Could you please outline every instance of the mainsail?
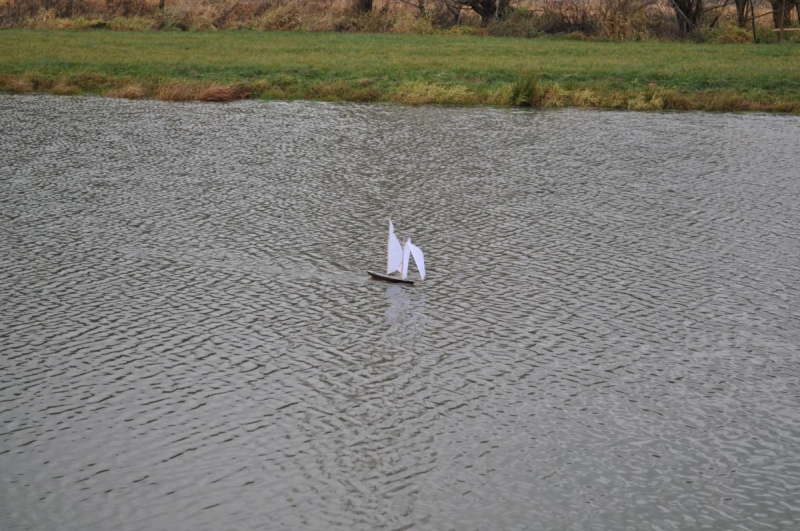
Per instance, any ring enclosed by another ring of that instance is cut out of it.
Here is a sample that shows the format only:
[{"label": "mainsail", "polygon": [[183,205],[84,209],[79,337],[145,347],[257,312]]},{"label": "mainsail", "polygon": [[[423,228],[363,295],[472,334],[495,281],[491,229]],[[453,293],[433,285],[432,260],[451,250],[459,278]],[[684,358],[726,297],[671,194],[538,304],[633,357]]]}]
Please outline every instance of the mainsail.
[{"label": "mainsail", "polygon": [[403,255],[403,249],[397,237],[395,236],[393,224],[390,219],[389,224],[388,244],[387,257],[387,275],[388,275],[396,271],[400,271],[402,267]]}]

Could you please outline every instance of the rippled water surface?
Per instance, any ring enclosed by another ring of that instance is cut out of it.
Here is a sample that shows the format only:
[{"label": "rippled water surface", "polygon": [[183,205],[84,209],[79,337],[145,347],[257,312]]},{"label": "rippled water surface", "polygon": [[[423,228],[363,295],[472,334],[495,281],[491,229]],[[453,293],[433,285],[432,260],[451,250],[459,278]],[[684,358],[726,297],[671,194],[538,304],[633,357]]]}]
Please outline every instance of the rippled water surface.
[{"label": "rippled water surface", "polygon": [[[800,118],[787,116],[494,110],[294,103],[179,104],[86,98],[0,96],[0,524],[2,530],[387,530],[800,529],[800,257]],[[369,280],[365,270],[383,267],[388,216],[426,252],[428,279],[409,288]]]}]

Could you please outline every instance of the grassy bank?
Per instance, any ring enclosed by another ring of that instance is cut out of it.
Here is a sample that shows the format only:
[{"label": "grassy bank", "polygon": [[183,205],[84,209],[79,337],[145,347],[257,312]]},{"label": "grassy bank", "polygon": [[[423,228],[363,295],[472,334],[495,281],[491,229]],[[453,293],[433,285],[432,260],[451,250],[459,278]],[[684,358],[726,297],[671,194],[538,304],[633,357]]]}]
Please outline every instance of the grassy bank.
[{"label": "grassy bank", "polygon": [[670,42],[594,42],[540,39],[507,39],[409,35],[231,31],[175,32],[39,31],[15,29],[0,31],[0,91],[19,93],[94,94],[119,97],[219,101],[248,97],[275,99],[305,99],[355,101],[389,101],[410,104],[463,104],[567,106],[644,109],[759,110],[800,113],[800,45],[729,45]]}]

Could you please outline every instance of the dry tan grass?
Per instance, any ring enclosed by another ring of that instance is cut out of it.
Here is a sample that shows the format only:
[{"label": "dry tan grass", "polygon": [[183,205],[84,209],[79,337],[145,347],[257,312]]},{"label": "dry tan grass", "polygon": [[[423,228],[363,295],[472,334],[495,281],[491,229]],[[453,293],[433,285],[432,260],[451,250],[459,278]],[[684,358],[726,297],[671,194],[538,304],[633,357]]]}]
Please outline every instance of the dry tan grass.
[{"label": "dry tan grass", "polygon": [[368,87],[361,89],[352,91],[351,94],[352,96],[350,101],[366,103],[371,102],[379,101],[382,99],[383,93],[378,87]]},{"label": "dry tan grass", "polygon": [[80,88],[66,80],[59,80],[50,90],[53,94],[62,95],[75,95],[80,93]]},{"label": "dry tan grass", "polygon": [[171,101],[187,101],[194,100],[198,92],[198,88],[195,86],[189,85],[185,83],[170,83],[159,86],[156,91],[155,98],[160,100]]},{"label": "dry tan grass", "polygon": [[645,111],[648,110],[662,110],[664,107],[664,100],[660,96],[658,92],[643,91],[636,92],[627,98],[626,107],[629,110]]},{"label": "dry tan grass", "polygon": [[505,84],[489,92],[485,97],[485,103],[489,105],[502,106],[510,106],[512,101],[512,84]]},{"label": "dry tan grass", "polygon": [[0,90],[11,93],[17,94],[21,94],[33,92],[35,89],[34,83],[27,77],[19,77],[4,75],[0,77]]},{"label": "dry tan grass", "polygon": [[[228,85],[217,83],[208,83],[204,84],[181,82],[173,82],[159,86],[155,91],[154,97],[159,100],[172,101],[228,102],[250,97],[254,94],[264,94],[271,88],[265,83],[254,85],[239,83]],[[129,97],[120,92],[111,93],[120,97]],[[132,94],[137,95],[136,89],[132,87]],[[146,94],[150,93],[143,88]]]},{"label": "dry tan grass", "polygon": [[599,98],[592,90],[588,89],[579,89],[572,94],[572,104],[579,107],[596,107],[599,101]]},{"label": "dry tan grass", "polygon": [[544,96],[542,104],[544,107],[555,108],[559,108],[567,106],[571,100],[571,94],[557,83],[544,89]]},{"label": "dry tan grass", "polygon": [[214,83],[201,87],[195,97],[196,100],[208,102],[229,102],[238,99],[236,92],[233,87]]},{"label": "dry tan grass", "polygon": [[450,86],[437,85],[416,81],[404,83],[397,89],[392,98],[392,101],[413,106],[432,104],[456,104],[467,105],[479,103],[477,96],[470,92],[468,88],[460,85]]},{"label": "dry tan grass", "polygon": [[695,107],[690,98],[673,90],[662,90],[661,97],[664,102],[664,109],[675,110],[690,110]]},{"label": "dry tan grass", "polygon": [[751,101],[732,94],[715,94],[705,98],[701,98],[701,109],[709,111],[753,111],[762,110],[764,106],[757,102]]},{"label": "dry tan grass", "polygon": [[113,97],[129,99],[140,99],[148,97],[149,92],[142,84],[136,83],[129,83],[119,88],[109,91],[108,96]]}]

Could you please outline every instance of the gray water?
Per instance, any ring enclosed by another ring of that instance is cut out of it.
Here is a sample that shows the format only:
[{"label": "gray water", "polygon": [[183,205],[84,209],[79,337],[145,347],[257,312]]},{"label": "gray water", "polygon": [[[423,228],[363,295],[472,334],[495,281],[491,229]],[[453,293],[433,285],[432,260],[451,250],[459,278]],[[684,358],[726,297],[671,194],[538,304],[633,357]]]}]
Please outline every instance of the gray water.
[{"label": "gray water", "polygon": [[[0,96],[0,530],[385,530],[800,529],[800,177],[800,118],[792,116],[429,108],[296,102],[242,102],[224,105],[38,96]],[[391,215],[399,236],[410,236],[426,253],[428,278],[414,287],[370,281],[365,271],[384,267],[387,222]]]}]

